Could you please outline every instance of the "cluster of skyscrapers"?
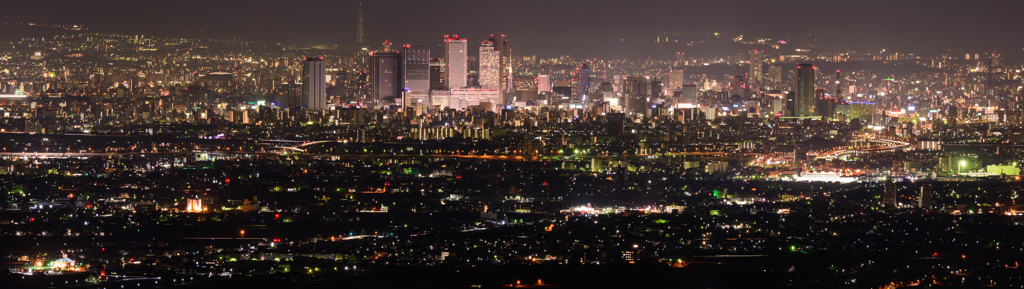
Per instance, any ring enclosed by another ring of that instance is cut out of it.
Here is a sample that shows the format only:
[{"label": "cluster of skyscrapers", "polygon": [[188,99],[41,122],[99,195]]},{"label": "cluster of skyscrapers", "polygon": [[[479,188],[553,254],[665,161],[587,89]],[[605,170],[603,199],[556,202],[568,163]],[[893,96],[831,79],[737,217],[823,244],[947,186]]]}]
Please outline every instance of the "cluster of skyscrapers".
[{"label": "cluster of skyscrapers", "polygon": [[[478,86],[469,82],[469,46],[467,40],[457,35],[444,35],[444,57],[439,59],[431,58],[430,47],[423,45],[403,45],[400,50],[392,50],[390,43],[385,42],[382,49],[370,52],[370,96],[363,105],[379,108],[390,107],[429,107],[436,106],[463,109],[473,106],[486,105],[493,109],[513,102],[511,53],[504,35],[492,35],[479,46],[479,69]],[[328,102],[325,87],[326,72],[323,67],[322,57],[307,57],[304,64],[302,109],[325,109]]]}]

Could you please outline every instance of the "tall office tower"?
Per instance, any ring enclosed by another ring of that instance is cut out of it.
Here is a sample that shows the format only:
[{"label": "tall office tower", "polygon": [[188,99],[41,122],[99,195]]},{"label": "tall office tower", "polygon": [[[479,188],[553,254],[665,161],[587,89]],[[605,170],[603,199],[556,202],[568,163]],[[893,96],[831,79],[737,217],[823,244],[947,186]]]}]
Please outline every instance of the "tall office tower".
[{"label": "tall office tower", "polygon": [[884,207],[895,208],[897,205],[897,198],[896,187],[892,180],[890,180],[885,183],[884,188],[882,199],[882,204]]},{"label": "tall office tower", "polygon": [[333,84],[333,89],[330,93],[333,99],[333,102],[337,104],[344,103],[348,102],[349,100],[351,84],[354,82],[351,80],[349,72],[345,70],[341,70],[334,73]]},{"label": "tall office tower", "polygon": [[588,65],[584,63],[577,69],[576,73],[576,77],[573,79],[575,83],[574,97],[573,99],[582,103],[593,100],[589,96],[590,85],[591,77],[591,70]]},{"label": "tall office tower", "polygon": [[835,81],[836,87],[835,95],[833,97],[838,100],[843,100],[842,95],[841,74],[840,70],[836,70],[836,77]]},{"label": "tall office tower", "polygon": [[[353,86],[354,92],[352,98],[361,103],[366,103],[369,101],[371,93],[370,82],[370,75],[369,70],[365,70],[353,71],[354,76],[353,80],[354,82]],[[370,60],[372,61],[372,57]]]},{"label": "tall office tower", "polygon": [[698,92],[696,84],[684,84],[681,89],[681,97],[678,103],[684,103],[693,105],[697,105],[697,94]]},{"label": "tall office tower", "polygon": [[763,56],[763,52],[755,49],[749,51],[750,56],[749,61],[748,81],[752,87],[759,87],[762,83],[762,79],[761,64]]},{"label": "tall office tower", "polygon": [[302,86],[303,96],[301,100],[301,105],[302,109],[313,110],[321,110],[326,109],[326,71],[322,57],[306,57],[303,66]]},{"label": "tall office tower", "polygon": [[673,67],[670,72],[668,88],[679,88],[683,87],[684,83],[684,71],[679,67]]},{"label": "tall office tower", "polygon": [[402,52],[403,62],[402,68],[403,70],[404,84],[403,88],[407,90],[409,98],[419,99],[420,103],[426,103],[429,97],[430,85],[430,49],[426,46],[417,46],[405,45]]},{"label": "tall office tower", "polygon": [[430,76],[430,88],[433,90],[442,89],[446,89],[446,80],[445,82],[446,68],[443,59],[438,58],[434,58],[430,60]]},{"label": "tall office tower", "polygon": [[773,85],[777,85],[782,83],[782,67],[778,65],[771,65],[768,69],[767,78],[766,76],[766,81],[773,84]]},{"label": "tall office tower", "polygon": [[501,100],[506,104],[511,104],[514,100],[514,91],[512,84],[513,69],[511,63],[511,54],[505,35],[500,34],[498,35],[493,35],[488,39],[494,46],[494,50],[500,52],[499,65],[500,81],[500,86]]},{"label": "tall office tower", "polygon": [[391,105],[401,105],[396,100],[402,97],[404,89],[403,85],[401,53],[395,52],[379,52],[373,54],[373,62],[371,83],[372,87],[371,94],[374,102],[374,106],[378,108]]},{"label": "tall office tower", "polygon": [[364,33],[363,20],[362,5],[360,2],[359,8],[357,24],[356,43],[357,46],[361,46],[363,44],[364,40]]},{"label": "tall office tower", "polygon": [[930,209],[932,206],[933,197],[932,190],[932,185],[929,183],[925,183],[920,189],[918,200],[918,207],[924,209]]},{"label": "tall office tower", "polygon": [[838,103],[834,97],[827,96],[824,89],[817,89],[815,93],[816,94],[815,101],[815,111],[814,115],[823,117],[821,119],[828,119],[835,118],[836,108],[838,107]]},{"label": "tall office tower", "polygon": [[496,90],[500,88],[500,51],[494,50],[494,43],[489,40],[485,40],[479,47],[479,83],[481,88],[491,90]]},{"label": "tall office tower", "polygon": [[811,64],[799,64],[797,71],[797,84],[795,104],[796,108],[794,117],[808,117],[813,116],[814,112],[815,99],[815,67]]},{"label": "tall office tower", "polygon": [[650,81],[650,95],[652,101],[664,101],[664,90],[663,83],[656,78]]},{"label": "tall office tower", "polygon": [[551,82],[550,75],[546,74],[538,74],[537,78],[538,86],[538,93],[550,92],[551,90]]},{"label": "tall office tower", "polygon": [[646,114],[648,97],[648,81],[647,77],[634,76],[626,78],[622,88],[625,107],[624,109],[627,114]]},{"label": "tall office tower", "polygon": [[785,104],[784,117],[797,117],[797,108],[796,93],[793,91],[787,91],[785,95]]},{"label": "tall office tower", "polygon": [[461,38],[456,35],[445,35],[445,49],[446,47],[445,58],[447,76],[445,77],[448,89],[455,89],[467,87],[468,60],[467,51],[467,41],[463,38]]}]

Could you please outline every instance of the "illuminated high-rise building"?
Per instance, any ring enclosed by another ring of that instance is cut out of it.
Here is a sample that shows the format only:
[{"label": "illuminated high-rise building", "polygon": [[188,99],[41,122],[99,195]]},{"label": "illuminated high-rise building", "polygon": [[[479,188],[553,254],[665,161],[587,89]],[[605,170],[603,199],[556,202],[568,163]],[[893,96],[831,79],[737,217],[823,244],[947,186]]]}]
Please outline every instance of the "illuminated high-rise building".
[{"label": "illuminated high-rise building", "polygon": [[497,35],[493,35],[487,40],[494,44],[494,50],[499,52],[499,63],[498,65],[500,77],[499,83],[500,87],[501,98],[504,104],[510,104],[514,99],[514,90],[512,86],[512,75],[511,54],[505,35],[501,34]]},{"label": "illuminated high-rise building", "polygon": [[883,188],[882,205],[888,208],[896,208],[898,204],[897,202],[898,198],[896,187],[892,180],[888,180],[885,184]]},{"label": "illuminated high-rise building", "polygon": [[659,79],[655,78],[649,82],[650,86],[650,96],[652,101],[660,101],[658,102],[664,101],[664,85]]},{"label": "illuminated high-rise building", "polygon": [[447,76],[445,77],[448,89],[455,89],[467,87],[468,60],[467,51],[467,41],[455,35],[450,36],[446,34],[445,39],[445,59]]},{"label": "illuminated high-rise building", "polygon": [[840,70],[837,70],[836,73],[835,85],[836,85],[835,95],[833,97],[837,99],[838,100],[843,100],[842,86],[841,82],[842,76]]},{"label": "illuminated high-rise building", "polygon": [[778,65],[770,65],[768,69],[767,77],[764,77],[766,81],[774,85],[778,85],[778,84],[782,83],[782,67]]},{"label": "illuminated high-rise building", "polygon": [[301,108],[309,110],[321,110],[326,109],[327,100],[326,95],[326,71],[322,57],[306,57],[303,64],[302,89]]},{"label": "illuminated high-rise building", "polygon": [[932,207],[933,199],[933,189],[931,184],[927,183],[920,188],[920,192],[918,198],[918,207],[924,209],[929,209]]},{"label": "illuminated high-rise building", "polygon": [[816,94],[815,101],[815,116],[820,116],[824,119],[836,118],[836,112],[838,105],[838,100],[826,94],[824,89],[817,89],[815,93]]},{"label": "illuminated high-rise building", "polygon": [[429,97],[430,85],[430,49],[426,46],[418,46],[404,45],[402,55],[403,61],[402,70],[403,68],[402,76],[404,80],[403,89],[407,90],[407,97],[417,99],[422,103],[426,103]]},{"label": "illuminated high-rise building", "polygon": [[668,88],[679,88],[683,87],[684,83],[684,72],[681,68],[677,67],[673,67],[670,72],[669,79]]},{"label": "illuminated high-rise building", "polygon": [[491,90],[496,90],[501,87],[500,82],[501,77],[500,70],[500,51],[494,50],[494,43],[489,40],[486,40],[480,45],[478,62],[479,66],[479,83],[481,88]]},{"label": "illuminated high-rise building", "polygon": [[518,77],[513,80],[515,84],[512,86],[516,89],[515,93],[517,102],[528,103],[535,103],[539,97],[537,85],[537,79],[534,77]]},{"label": "illuminated high-rise building", "polygon": [[635,76],[624,79],[622,91],[623,95],[624,111],[628,114],[646,114],[647,110],[648,96],[648,80],[646,77]]},{"label": "illuminated high-rise building", "polygon": [[430,89],[433,90],[446,89],[446,83],[445,79],[446,71],[446,67],[443,59],[439,58],[432,58],[429,63],[430,67],[429,75],[430,79]]},{"label": "illuminated high-rise building", "polygon": [[373,61],[371,85],[371,94],[376,107],[382,107],[392,105],[399,105],[396,100],[401,98],[404,90],[402,72],[402,61],[401,53],[395,52],[378,52],[373,54]]},{"label": "illuminated high-rise building", "polygon": [[590,91],[591,71],[590,67],[584,63],[578,69],[574,80],[575,84],[574,96],[574,100],[578,101],[582,103],[587,102],[592,100],[589,96]]},{"label": "illuminated high-rise building", "polygon": [[543,93],[552,91],[551,90],[551,82],[550,75],[546,74],[538,74],[537,78],[538,86],[538,93]]},{"label": "illuminated high-rise building", "polygon": [[202,205],[202,200],[197,198],[193,199],[194,198],[188,198],[187,201],[186,207],[186,211],[192,213],[196,213],[205,211],[205,209]]},{"label": "illuminated high-rise building", "polygon": [[693,105],[697,105],[697,98],[698,90],[696,84],[684,84],[681,88],[681,96],[678,103],[681,103]]},{"label": "illuminated high-rise building", "polygon": [[815,97],[815,67],[811,64],[799,64],[797,71],[797,86],[795,100],[795,117],[809,117],[814,115]]},{"label": "illuminated high-rise building", "polygon": [[784,117],[797,117],[797,106],[796,93],[792,91],[788,91],[785,95],[785,104]]},{"label": "illuminated high-rise building", "polygon": [[755,49],[749,51],[750,56],[749,61],[748,81],[752,87],[756,87],[761,85],[762,81],[762,77],[761,64],[763,55],[763,52]]}]

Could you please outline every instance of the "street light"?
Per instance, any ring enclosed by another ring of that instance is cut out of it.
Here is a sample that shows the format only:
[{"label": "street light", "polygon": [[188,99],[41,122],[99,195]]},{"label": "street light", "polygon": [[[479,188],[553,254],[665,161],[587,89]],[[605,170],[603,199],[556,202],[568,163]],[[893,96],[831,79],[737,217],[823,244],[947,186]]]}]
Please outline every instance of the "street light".
[{"label": "street light", "polygon": [[958,173],[962,173],[962,168],[967,165],[965,160],[960,160],[959,165]]}]

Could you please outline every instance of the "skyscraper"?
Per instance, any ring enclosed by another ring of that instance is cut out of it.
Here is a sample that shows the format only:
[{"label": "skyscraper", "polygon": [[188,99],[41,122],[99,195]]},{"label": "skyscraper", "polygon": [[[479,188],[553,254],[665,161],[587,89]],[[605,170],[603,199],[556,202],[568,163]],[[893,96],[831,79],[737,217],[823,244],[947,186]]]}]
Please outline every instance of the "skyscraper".
[{"label": "skyscraper", "polygon": [[403,85],[401,53],[395,52],[378,52],[373,54],[373,61],[371,85],[372,85],[371,94],[376,107],[380,107],[392,105],[400,105],[396,101],[397,98],[401,98],[404,90]]},{"label": "skyscraper", "polygon": [[446,89],[446,83],[445,79],[446,73],[446,67],[443,59],[437,58],[432,58],[430,61],[430,86],[431,90],[435,90]]},{"label": "skyscraper", "polygon": [[815,93],[816,94],[815,101],[815,111],[814,116],[820,116],[824,119],[836,118],[836,109],[838,106],[838,101],[834,98],[827,95],[826,94],[824,89],[817,89]]},{"label": "skyscraper", "polygon": [[897,207],[897,191],[895,185],[892,180],[889,180],[885,183],[884,187],[882,199],[882,206],[890,208],[894,208]]},{"label": "skyscraper", "polygon": [[799,64],[797,71],[797,84],[795,104],[795,117],[809,117],[814,115],[815,97],[815,67],[811,64]]},{"label": "skyscraper", "polygon": [[683,87],[684,83],[684,71],[679,67],[673,67],[670,72],[669,79],[668,88],[679,88]]},{"label": "skyscraper", "polygon": [[835,82],[836,86],[835,94],[836,95],[832,96],[838,100],[843,100],[842,95],[841,73],[839,69],[836,72],[836,78]]},{"label": "skyscraper", "polygon": [[538,93],[543,93],[552,91],[551,90],[551,84],[550,75],[546,74],[538,74],[537,78],[538,84]]},{"label": "skyscraper", "polygon": [[763,52],[755,49],[749,51],[750,56],[749,61],[748,82],[751,87],[757,87],[761,85],[762,81],[762,75],[761,68],[762,56]]},{"label": "skyscraper", "polygon": [[624,111],[628,114],[646,114],[647,110],[648,86],[648,80],[646,77],[635,76],[631,77],[628,77],[623,84]]},{"label": "skyscraper", "polygon": [[408,97],[416,99],[419,99],[420,103],[426,103],[429,97],[430,83],[430,49],[426,46],[418,46],[404,45],[402,53],[403,63],[402,67],[403,71],[402,75],[404,79],[403,89],[408,90]]},{"label": "skyscraper", "polygon": [[482,42],[479,48],[479,83],[482,89],[496,90],[501,88],[500,83],[501,76],[500,71],[500,52],[494,49],[494,43],[489,40]]},{"label": "skyscraper", "polygon": [[918,207],[924,209],[931,209],[933,200],[932,184],[926,183],[920,188],[920,192],[918,198]]},{"label": "skyscraper", "polygon": [[467,41],[455,35],[450,36],[446,34],[445,39],[445,45],[446,49],[445,58],[447,77],[445,77],[447,81],[447,88],[452,89],[463,88],[467,87],[468,60],[467,51]]},{"label": "skyscraper", "polygon": [[785,104],[784,117],[797,117],[797,106],[796,93],[792,91],[788,91],[785,95]]},{"label": "skyscraper", "polygon": [[693,84],[684,84],[681,89],[681,97],[678,103],[687,103],[693,105],[697,105],[697,92],[698,94],[697,86]]},{"label": "skyscraper", "polygon": [[326,109],[326,71],[322,57],[306,57],[303,66],[302,87],[303,95],[301,101],[301,108],[311,110],[321,110]]},{"label": "skyscraper", "polygon": [[782,83],[782,67],[778,65],[770,65],[768,69],[767,77],[762,77],[765,81],[770,83],[777,88],[778,84]]},{"label": "skyscraper", "polygon": [[500,34],[498,35],[493,35],[487,40],[494,44],[494,50],[500,52],[499,62],[500,84],[501,88],[499,90],[501,94],[501,98],[505,105],[512,102],[514,97],[514,90],[512,87],[512,74],[511,55],[505,35]]},{"label": "skyscraper", "polygon": [[655,101],[664,102],[664,85],[659,79],[655,78],[649,82],[650,91],[650,95],[652,102]]},{"label": "skyscraper", "polygon": [[593,100],[589,97],[590,87],[590,77],[591,71],[588,65],[584,63],[580,67],[577,72],[576,79],[574,79],[575,83],[574,100],[578,101],[582,103]]}]

